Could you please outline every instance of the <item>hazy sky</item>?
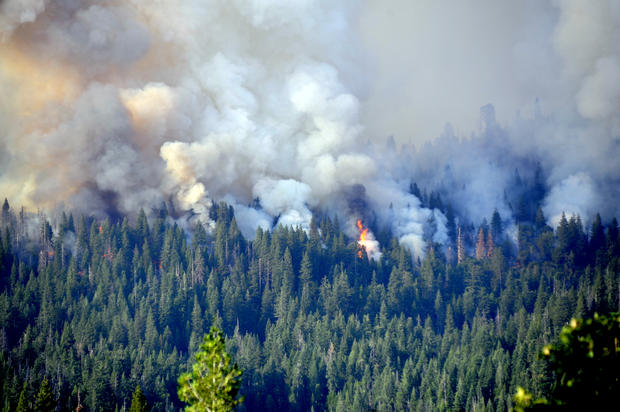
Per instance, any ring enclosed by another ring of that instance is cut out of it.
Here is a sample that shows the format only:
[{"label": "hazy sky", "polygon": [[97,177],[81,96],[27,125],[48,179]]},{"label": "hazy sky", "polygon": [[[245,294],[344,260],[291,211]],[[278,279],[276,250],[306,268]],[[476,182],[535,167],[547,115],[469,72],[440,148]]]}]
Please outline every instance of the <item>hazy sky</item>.
[{"label": "hazy sky", "polygon": [[364,103],[364,118],[370,135],[394,134],[399,142],[413,141],[418,143],[438,136],[447,121],[461,134],[467,135],[479,129],[479,108],[488,103],[494,103],[499,122],[511,121],[518,110],[531,112],[535,99],[539,96],[555,106],[559,91],[554,89],[561,73],[560,60],[553,48],[553,35],[557,25],[559,10],[544,1],[501,2],[489,0],[458,2],[424,0],[420,1],[368,1],[363,9],[360,21],[360,32],[368,54],[369,84],[367,99]]}]

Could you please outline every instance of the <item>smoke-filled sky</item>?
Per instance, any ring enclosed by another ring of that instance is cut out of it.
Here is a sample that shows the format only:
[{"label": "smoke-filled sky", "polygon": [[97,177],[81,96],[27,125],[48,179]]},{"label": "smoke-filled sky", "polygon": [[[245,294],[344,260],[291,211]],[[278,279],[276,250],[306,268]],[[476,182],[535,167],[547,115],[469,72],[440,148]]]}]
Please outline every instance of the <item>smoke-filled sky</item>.
[{"label": "smoke-filled sky", "polygon": [[[241,230],[250,237],[258,226],[269,227],[275,222],[307,226],[315,208],[343,217],[353,235],[357,218],[375,219],[389,226],[418,255],[424,250],[423,233],[437,242],[445,241],[445,218],[439,211],[426,209],[407,191],[412,180],[448,195],[461,216],[479,221],[497,208],[507,219],[511,213],[505,194],[516,168],[540,163],[545,177],[544,211],[552,224],[561,213],[618,215],[620,103],[620,3],[610,0],[524,1],[502,2],[487,0],[467,2],[396,0],[392,1],[244,0],[3,0],[0,9],[0,193],[27,207],[51,207],[61,203],[87,213],[133,213],[171,201],[182,211],[191,210],[206,223],[211,201],[225,200],[234,205]],[[397,145],[385,145],[391,135]]]}]

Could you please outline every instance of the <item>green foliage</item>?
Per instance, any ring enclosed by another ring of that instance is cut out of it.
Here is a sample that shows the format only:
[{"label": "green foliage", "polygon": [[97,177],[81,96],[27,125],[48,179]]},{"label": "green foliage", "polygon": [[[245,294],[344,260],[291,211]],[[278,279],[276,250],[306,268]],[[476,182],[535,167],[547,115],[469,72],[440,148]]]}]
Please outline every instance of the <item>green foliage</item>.
[{"label": "green foliage", "polygon": [[35,412],[53,412],[56,408],[56,401],[53,396],[52,389],[46,377],[45,377],[42,382],[36,398],[35,407]]},{"label": "green foliage", "polygon": [[148,403],[146,398],[142,390],[140,385],[138,385],[135,390],[132,396],[132,399],[130,407],[129,412],[148,412],[149,410]]},{"label": "green foliage", "polygon": [[569,408],[573,410],[583,410],[591,408],[595,410],[604,410],[616,402],[620,386],[620,312],[607,315],[599,315],[595,313],[593,317],[583,320],[572,319],[567,327],[563,328],[557,344],[544,346],[541,355],[548,363],[555,376],[555,382],[546,398],[534,399],[532,394],[520,387],[515,397],[518,410],[543,410],[555,407]]},{"label": "green foliage", "polygon": [[30,411],[29,403],[27,397],[26,390],[24,387],[20,393],[18,403],[16,408],[16,412],[26,412]]},{"label": "green foliage", "polygon": [[241,378],[242,371],[238,368],[236,363],[231,365],[231,357],[226,351],[225,344],[222,331],[213,326],[208,334],[204,336],[200,350],[195,356],[196,361],[192,366],[192,371],[180,376],[178,393],[181,400],[189,404],[185,411],[194,412],[223,412],[231,410],[243,401],[243,397],[237,397],[241,383]]},{"label": "green foliage", "polygon": [[[62,213],[49,223],[42,215],[32,216],[35,226],[8,210],[0,225],[0,406],[14,411],[20,402],[24,409],[33,409],[42,376],[53,376],[54,395],[60,410],[75,410],[78,390],[85,410],[121,410],[140,382],[153,412],[184,407],[177,394],[177,377],[185,371],[209,324],[216,324],[228,337],[226,349],[244,372],[239,391],[246,396],[240,409],[255,410],[510,410],[519,384],[532,390],[532,401],[551,392],[554,374],[537,350],[553,340],[571,318],[619,310],[620,236],[615,220],[606,225],[596,217],[588,234],[577,217],[565,217],[562,229],[552,230],[539,212],[534,222],[521,219],[519,243],[514,245],[502,226],[514,224],[494,213],[486,232],[486,255],[456,263],[455,244],[429,244],[425,257],[413,257],[388,230],[374,228],[384,256],[378,261],[358,258],[356,241],[345,236],[337,219],[315,215],[308,233],[300,228],[278,227],[270,231],[257,230],[255,240],[247,241],[239,232],[232,208],[221,203],[210,210],[215,226],[197,226],[188,234],[163,211],[136,213],[137,220],[104,221]],[[458,218],[467,254],[473,254],[477,226]],[[435,192],[425,201],[439,206],[444,203]],[[521,215],[534,217],[536,207],[528,204]]]}]

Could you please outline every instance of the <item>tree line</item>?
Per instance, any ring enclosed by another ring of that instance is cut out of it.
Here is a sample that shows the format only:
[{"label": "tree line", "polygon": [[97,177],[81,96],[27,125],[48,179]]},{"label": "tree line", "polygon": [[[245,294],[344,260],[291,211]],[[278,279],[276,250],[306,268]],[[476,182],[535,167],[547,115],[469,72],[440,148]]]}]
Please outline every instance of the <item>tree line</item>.
[{"label": "tree line", "polygon": [[169,411],[184,407],[177,394],[177,378],[189,370],[209,326],[216,325],[226,334],[226,346],[244,374],[239,392],[246,398],[237,410],[511,410],[518,386],[527,387],[535,398],[548,391],[554,376],[538,353],[555,339],[570,319],[619,310],[620,238],[616,219],[604,225],[597,214],[587,230],[578,216],[563,217],[556,230],[548,226],[540,210],[518,223],[515,240],[503,231],[508,223],[496,212],[478,227],[450,218],[453,226],[449,245],[428,244],[424,258],[414,258],[390,233],[370,223],[382,246],[382,257],[378,261],[358,256],[358,243],[344,234],[338,219],[316,213],[309,230],[279,226],[270,231],[258,229],[254,240],[246,240],[239,231],[232,207],[223,203],[211,207],[212,229],[197,223],[186,231],[162,209],[148,216],[140,210],[134,220],[104,220],[62,212],[53,224],[44,216],[13,211],[6,200],[2,212],[0,247],[0,405],[5,410],[33,409],[44,384],[59,410],[129,410],[138,387],[152,411]]}]

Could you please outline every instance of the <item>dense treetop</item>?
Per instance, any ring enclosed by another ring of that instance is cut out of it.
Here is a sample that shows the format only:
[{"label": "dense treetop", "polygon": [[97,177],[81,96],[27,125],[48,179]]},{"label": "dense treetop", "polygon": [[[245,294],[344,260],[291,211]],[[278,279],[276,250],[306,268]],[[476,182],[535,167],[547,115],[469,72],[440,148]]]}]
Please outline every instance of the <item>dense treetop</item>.
[{"label": "dense treetop", "polygon": [[153,410],[177,410],[183,407],[177,395],[177,377],[189,370],[208,327],[218,325],[227,336],[226,347],[243,372],[241,410],[463,410],[509,410],[518,386],[529,388],[537,398],[549,388],[554,376],[538,354],[543,347],[555,341],[568,320],[619,309],[620,242],[616,220],[604,224],[597,215],[586,230],[579,216],[564,216],[556,230],[547,226],[540,210],[524,210],[514,240],[504,232],[511,223],[495,213],[479,226],[456,219],[448,206],[440,205],[448,217],[449,245],[428,244],[425,258],[415,258],[381,227],[373,227],[384,253],[379,261],[357,256],[357,243],[343,234],[338,220],[317,214],[308,232],[300,228],[278,227],[271,231],[258,230],[253,241],[241,236],[231,207],[222,204],[212,207],[213,230],[199,225],[183,229],[162,210],[149,218],[140,210],[135,220],[112,221],[61,213],[56,220],[16,212],[6,203],[0,224],[0,406],[6,410],[33,407],[48,384],[52,400],[63,410],[76,410],[79,394],[84,410],[113,410],[131,407],[137,387]]}]

